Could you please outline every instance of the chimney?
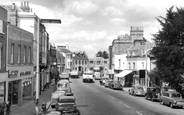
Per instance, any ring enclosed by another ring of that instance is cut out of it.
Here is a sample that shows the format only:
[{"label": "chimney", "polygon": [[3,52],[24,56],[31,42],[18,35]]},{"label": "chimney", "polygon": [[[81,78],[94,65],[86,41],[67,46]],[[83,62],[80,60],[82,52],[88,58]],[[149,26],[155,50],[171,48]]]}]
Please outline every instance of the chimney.
[{"label": "chimney", "polygon": [[12,3],[12,9],[15,10],[15,3]]}]

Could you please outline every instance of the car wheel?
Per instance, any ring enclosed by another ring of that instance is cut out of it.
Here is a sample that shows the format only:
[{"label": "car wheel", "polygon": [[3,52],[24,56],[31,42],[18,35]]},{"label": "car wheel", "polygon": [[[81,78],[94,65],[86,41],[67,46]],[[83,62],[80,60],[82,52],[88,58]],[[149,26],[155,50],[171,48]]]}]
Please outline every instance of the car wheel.
[{"label": "car wheel", "polygon": [[151,98],[151,101],[154,102],[154,100],[155,99]]},{"label": "car wheel", "polygon": [[145,97],[147,101],[148,99],[147,94]]},{"label": "car wheel", "polygon": [[170,108],[174,108],[173,104],[171,102],[170,104]]},{"label": "car wheel", "polygon": [[161,99],[160,101],[161,105],[164,105],[164,103]]}]

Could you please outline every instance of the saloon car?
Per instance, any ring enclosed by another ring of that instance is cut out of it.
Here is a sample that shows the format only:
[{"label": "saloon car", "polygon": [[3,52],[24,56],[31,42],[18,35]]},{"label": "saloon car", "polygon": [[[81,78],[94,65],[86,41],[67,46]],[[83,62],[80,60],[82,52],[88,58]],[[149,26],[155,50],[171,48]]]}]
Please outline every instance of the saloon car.
[{"label": "saloon car", "polygon": [[129,94],[131,95],[133,95],[136,96],[134,95],[143,96],[145,95],[144,92],[143,86],[139,85],[133,85],[131,89],[129,89]]},{"label": "saloon car", "polygon": [[69,77],[70,76],[68,72],[62,72],[59,76],[59,80],[65,79],[69,81],[70,80]]},{"label": "saloon car", "polygon": [[109,83],[109,88],[114,89],[118,89],[123,90],[123,87],[121,83],[119,82],[121,81],[114,81],[113,79],[113,81]]},{"label": "saloon car", "polygon": [[62,115],[64,114],[71,115],[69,114],[74,115],[80,115],[80,112],[77,108],[75,100],[76,102],[76,100],[74,96],[60,96],[57,101],[56,107],[55,105],[57,111],[60,111]]},{"label": "saloon car", "polygon": [[93,72],[89,71],[85,71],[87,72],[84,72],[82,78],[83,78],[83,82],[94,82]]},{"label": "saloon car", "polygon": [[183,108],[184,106],[184,100],[181,95],[181,94],[175,91],[166,91],[162,94],[164,95],[161,95],[160,99],[160,103],[163,105],[166,104],[164,105],[168,105],[172,108],[175,107],[179,107]]},{"label": "saloon car", "polygon": [[72,72],[71,70],[70,77],[73,78],[79,78],[79,74],[78,71],[74,70]]},{"label": "saloon car", "polygon": [[67,80],[60,80],[57,84],[57,91],[65,91],[66,95],[73,95],[70,85],[69,81]]},{"label": "saloon car", "polygon": [[147,99],[151,99],[149,100],[156,101],[154,100],[159,101],[160,99],[160,88],[156,87],[148,87],[146,90],[145,98]]}]

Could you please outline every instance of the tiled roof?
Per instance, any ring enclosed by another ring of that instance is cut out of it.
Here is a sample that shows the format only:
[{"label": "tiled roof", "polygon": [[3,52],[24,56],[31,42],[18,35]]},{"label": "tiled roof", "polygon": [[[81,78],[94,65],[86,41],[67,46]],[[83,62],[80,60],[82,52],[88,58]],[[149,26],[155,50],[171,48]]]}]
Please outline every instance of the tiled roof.
[{"label": "tiled roof", "polygon": [[151,49],[152,48],[154,44],[149,42],[147,42],[147,47],[144,45],[137,45],[133,46],[127,50],[129,53],[128,57],[135,57],[144,56],[146,52],[146,48],[147,50],[147,51]]},{"label": "tiled roof", "polygon": [[69,50],[64,48],[59,48],[59,51],[61,51],[65,53],[73,53]]}]

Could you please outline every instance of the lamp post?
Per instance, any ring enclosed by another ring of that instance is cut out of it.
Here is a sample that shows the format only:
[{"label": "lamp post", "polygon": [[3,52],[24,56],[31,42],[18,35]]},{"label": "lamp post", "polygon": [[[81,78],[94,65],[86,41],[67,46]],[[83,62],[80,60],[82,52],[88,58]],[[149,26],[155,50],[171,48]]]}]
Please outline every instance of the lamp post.
[{"label": "lamp post", "polygon": [[36,114],[38,114],[39,109],[38,111],[39,99],[39,91],[40,87],[39,89],[40,85],[39,87],[40,79],[40,75],[39,68],[40,70],[39,65],[39,49],[40,45],[39,40],[40,33],[39,35],[40,31],[40,23],[56,23],[60,24],[61,22],[61,20],[57,19],[41,19],[37,17],[37,56],[36,71],[36,100],[35,104],[36,110]]},{"label": "lamp post", "polygon": [[148,80],[147,72],[147,42],[146,40],[145,47],[145,65],[146,63],[145,68],[145,89],[147,89],[148,85],[148,84],[147,78]]}]

